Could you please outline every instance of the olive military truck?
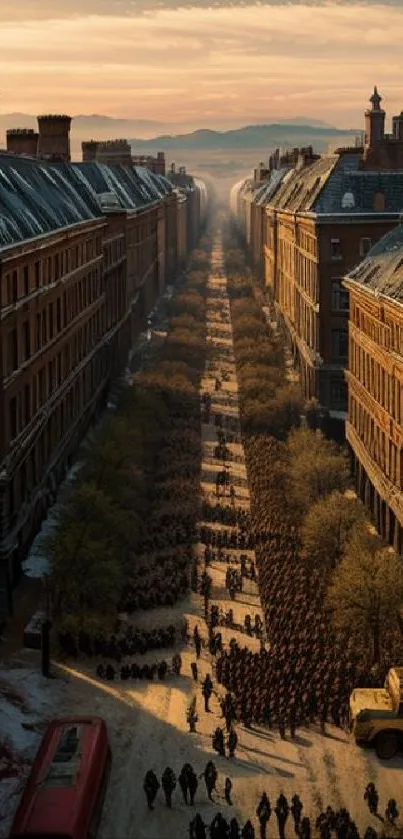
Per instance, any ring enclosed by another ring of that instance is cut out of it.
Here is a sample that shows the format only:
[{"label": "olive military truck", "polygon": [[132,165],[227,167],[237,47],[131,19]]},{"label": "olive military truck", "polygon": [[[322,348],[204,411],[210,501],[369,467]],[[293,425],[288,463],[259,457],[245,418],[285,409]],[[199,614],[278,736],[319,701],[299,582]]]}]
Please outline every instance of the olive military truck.
[{"label": "olive military truck", "polygon": [[403,745],[403,667],[396,667],[390,669],[386,677],[383,689],[374,688],[368,689],[355,689],[350,696],[350,727],[357,744],[363,745],[374,746],[378,757],[384,760],[391,759]]}]

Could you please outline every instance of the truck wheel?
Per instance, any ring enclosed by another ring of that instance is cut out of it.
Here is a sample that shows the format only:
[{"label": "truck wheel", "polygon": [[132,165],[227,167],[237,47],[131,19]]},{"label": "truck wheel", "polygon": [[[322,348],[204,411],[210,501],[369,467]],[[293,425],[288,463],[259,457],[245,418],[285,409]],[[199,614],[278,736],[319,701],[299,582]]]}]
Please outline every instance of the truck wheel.
[{"label": "truck wheel", "polygon": [[377,735],[375,746],[378,757],[383,760],[389,760],[397,753],[398,747],[398,740],[397,735],[393,732],[385,732]]}]

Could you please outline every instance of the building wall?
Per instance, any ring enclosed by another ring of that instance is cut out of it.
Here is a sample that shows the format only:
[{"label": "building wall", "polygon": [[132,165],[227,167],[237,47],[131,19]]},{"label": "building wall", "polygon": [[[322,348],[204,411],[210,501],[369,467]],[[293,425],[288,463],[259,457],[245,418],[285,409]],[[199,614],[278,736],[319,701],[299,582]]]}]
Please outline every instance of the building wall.
[{"label": "building wall", "polygon": [[107,359],[102,341],[105,330],[105,295],[102,286],[102,244],[104,223],[97,221],[83,223],[68,232],[43,237],[41,241],[13,248],[4,253],[1,264],[1,319],[3,424],[0,471],[2,477],[0,551],[1,569],[10,585],[16,581],[25,547],[30,541],[67,467],[72,454],[106,385]]},{"label": "building wall", "polygon": [[349,394],[348,417],[346,435],[352,450],[358,493],[371,509],[377,528],[383,537],[393,544],[398,552],[403,552],[403,348],[402,305],[391,300],[382,300],[347,279],[345,284],[350,293],[349,354],[347,377]]},{"label": "building wall", "polygon": [[356,220],[351,216],[342,223],[330,218],[326,224],[307,214],[287,212],[266,208],[264,220],[264,283],[271,291],[279,316],[283,319],[301,378],[302,389],[307,400],[314,397],[336,417],[342,418],[347,410],[347,391],[344,374],[347,357],[348,295],[342,287],[343,276],[363,258],[371,245],[397,224],[394,218]]}]

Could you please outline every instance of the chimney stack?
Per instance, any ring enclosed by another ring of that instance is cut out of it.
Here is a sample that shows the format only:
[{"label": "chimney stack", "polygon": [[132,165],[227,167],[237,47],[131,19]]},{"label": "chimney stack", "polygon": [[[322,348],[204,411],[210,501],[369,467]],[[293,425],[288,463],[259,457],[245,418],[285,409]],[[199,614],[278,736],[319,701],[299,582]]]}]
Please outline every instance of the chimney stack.
[{"label": "chimney stack", "polygon": [[70,162],[70,135],[71,117],[66,115],[43,115],[38,117],[39,134],[38,147],[38,158],[44,160],[53,160],[63,162]]},{"label": "chimney stack", "polygon": [[7,151],[19,155],[27,155],[36,158],[37,154],[39,134],[32,129],[24,128],[8,129],[6,133],[7,145]]}]

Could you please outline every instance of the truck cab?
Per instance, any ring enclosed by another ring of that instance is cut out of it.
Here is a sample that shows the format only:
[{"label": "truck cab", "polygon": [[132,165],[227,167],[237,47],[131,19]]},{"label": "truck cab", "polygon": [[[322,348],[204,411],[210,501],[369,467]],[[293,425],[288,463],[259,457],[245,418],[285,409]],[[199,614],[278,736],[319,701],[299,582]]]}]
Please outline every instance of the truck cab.
[{"label": "truck cab", "polygon": [[379,758],[384,760],[391,759],[403,744],[403,667],[395,667],[390,669],[386,677],[383,689],[378,688],[362,689],[354,689],[350,697],[350,727],[356,742],[361,745],[374,745]]}]

